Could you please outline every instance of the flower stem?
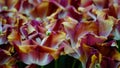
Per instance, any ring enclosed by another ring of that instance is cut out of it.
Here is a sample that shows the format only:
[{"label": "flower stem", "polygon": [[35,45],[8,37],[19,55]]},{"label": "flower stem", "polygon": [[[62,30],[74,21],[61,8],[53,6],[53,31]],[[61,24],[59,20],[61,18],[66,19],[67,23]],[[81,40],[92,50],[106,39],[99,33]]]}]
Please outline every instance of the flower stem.
[{"label": "flower stem", "polygon": [[75,68],[76,61],[75,59],[72,65],[72,68]]},{"label": "flower stem", "polygon": [[78,68],[82,68],[82,64],[80,63],[78,67]]},{"label": "flower stem", "polygon": [[44,68],[44,66],[41,66],[41,68]]},{"label": "flower stem", "polygon": [[57,64],[57,60],[55,60],[55,68],[57,68],[58,62]]}]

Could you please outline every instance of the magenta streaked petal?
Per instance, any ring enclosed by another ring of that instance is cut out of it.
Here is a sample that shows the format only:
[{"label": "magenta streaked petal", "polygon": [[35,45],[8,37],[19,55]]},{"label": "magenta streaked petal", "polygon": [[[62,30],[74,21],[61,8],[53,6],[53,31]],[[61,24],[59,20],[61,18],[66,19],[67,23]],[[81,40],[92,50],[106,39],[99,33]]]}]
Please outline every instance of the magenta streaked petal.
[{"label": "magenta streaked petal", "polygon": [[[93,0],[81,0],[81,4],[80,5],[84,7],[87,7],[93,4]],[[80,0],[78,0],[78,1],[79,1]],[[78,6],[79,6],[79,5],[78,4]]]},{"label": "magenta streaked petal", "polygon": [[120,14],[120,1],[118,0],[0,0],[0,68],[15,68],[17,63],[15,63],[21,61],[26,64],[27,64],[26,68],[36,68],[37,66],[38,65],[43,66],[48,64],[53,60],[54,60],[58,59],[60,55],[68,55],[80,60],[83,66],[83,68],[115,68],[120,67],[120,59],[119,44],[117,45],[118,40],[120,40],[120,20],[119,22]]},{"label": "magenta streaked petal", "polygon": [[99,64],[101,61],[101,54],[99,53],[100,52],[95,49],[85,44],[83,44],[79,49],[80,53],[79,51],[80,55],[80,58],[79,59],[82,63],[83,67],[89,68],[90,66],[90,68],[94,67],[94,64],[98,62]]},{"label": "magenta streaked petal", "polygon": [[64,20],[62,19],[58,19],[51,29],[51,31],[59,32],[60,31],[64,29],[62,24]]},{"label": "magenta streaked petal", "polygon": [[65,7],[67,7],[69,3],[69,0],[60,0],[60,4]]},{"label": "magenta streaked petal", "polygon": [[[45,18],[45,17],[50,15],[56,11],[58,7],[55,3],[46,1],[44,1],[42,2],[34,8],[31,12],[32,16],[35,17]],[[54,8],[53,9],[53,7],[54,7]]]},{"label": "magenta streaked petal", "polygon": [[75,29],[78,22],[70,17],[67,17],[65,20],[65,22],[63,22],[64,28],[66,33],[68,37],[69,40],[69,37],[71,41],[75,41],[74,38],[75,34],[74,36],[75,32]]},{"label": "magenta streaked petal", "polygon": [[81,4],[81,0],[76,0],[72,1],[74,0],[69,0],[71,6],[75,7],[77,9]]},{"label": "magenta streaked petal", "polygon": [[66,37],[65,38],[66,34],[63,32],[55,32],[57,33],[53,32],[52,32],[48,38],[44,41],[42,41],[43,44],[42,45],[53,48],[58,48],[59,46],[62,42],[63,41],[64,41]]},{"label": "magenta streaked petal", "polygon": [[114,59],[106,57],[103,57],[101,63],[101,68],[119,68],[117,66],[118,62],[116,61],[114,61]]},{"label": "magenta streaked petal", "polygon": [[[53,57],[48,54],[40,53],[38,54],[40,55],[35,55],[39,53],[32,53],[30,54],[26,54],[28,55],[22,54],[21,55],[22,59],[21,59],[24,63],[29,64],[34,64],[43,65],[41,66],[49,64],[53,59]],[[33,55],[34,55],[34,56],[33,57]]]},{"label": "magenta streaked petal", "polygon": [[79,40],[77,39],[82,38],[82,36],[87,35],[85,34],[92,33],[98,35],[98,28],[95,22],[81,22],[77,24],[75,30],[76,30],[75,33],[75,40]]},{"label": "magenta streaked petal", "polygon": [[77,11],[73,6],[69,6],[68,9],[68,16],[69,16],[75,19],[79,22],[81,21],[82,15],[82,14]]},{"label": "magenta streaked petal", "polygon": [[19,57],[24,63],[28,64],[32,64],[45,65],[49,63],[53,60],[53,56],[52,55],[57,51],[54,49],[43,46],[37,45],[27,45],[23,44],[25,45],[19,45],[21,46],[15,45],[17,51],[19,55]]},{"label": "magenta streaked petal", "polygon": [[21,40],[20,33],[16,30],[13,29],[11,33],[9,34],[7,38],[10,43],[12,44],[14,42],[18,44],[22,43],[20,42]]},{"label": "magenta streaked petal", "polygon": [[91,46],[101,43],[102,43],[107,39],[105,37],[99,36],[92,34],[86,34],[82,39],[81,43],[83,43],[84,45],[84,43]]},{"label": "magenta streaked petal", "polygon": [[10,57],[11,56],[10,52],[6,50],[0,49],[0,56],[1,54],[0,59],[0,65],[2,65],[6,63]]}]

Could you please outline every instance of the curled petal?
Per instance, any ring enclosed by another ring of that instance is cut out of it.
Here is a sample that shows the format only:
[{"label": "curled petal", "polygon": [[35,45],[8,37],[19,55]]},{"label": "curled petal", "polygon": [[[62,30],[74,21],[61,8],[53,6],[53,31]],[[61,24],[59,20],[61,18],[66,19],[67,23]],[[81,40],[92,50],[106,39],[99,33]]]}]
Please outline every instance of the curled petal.
[{"label": "curled petal", "polygon": [[83,0],[79,0],[73,1],[74,0],[69,0],[71,6],[75,7],[76,9],[81,5],[81,1]]},{"label": "curled petal", "polygon": [[113,28],[114,22],[112,19],[113,18],[110,18],[106,20],[100,20],[98,24],[99,28],[99,35],[102,36],[108,37],[111,32]]},{"label": "curled petal", "polygon": [[69,16],[75,19],[79,22],[81,21],[82,16],[83,15],[79,13],[74,7],[70,6],[69,8],[68,6],[68,16]]},{"label": "curled petal", "polygon": [[89,67],[87,68],[91,67],[91,68],[95,66],[95,63],[100,63],[101,61],[101,54],[95,49],[87,45],[84,44],[80,47],[79,52],[80,50],[79,54],[80,52],[80,56],[79,60],[81,61],[84,68]]},{"label": "curled petal", "polygon": [[80,5],[84,7],[87,7],[93,4],[93,0],[81,0],[81,4]]},{"label": "curled petal", "polygon": [[70,17],[67,17],[65,20],[65,22],[63,22],[64,28],[67,35],[69,39],[70,37],[70,39],[73,45],[73,41],[75,41],[74,38],[75,34],[74,36],[75,32],[76,31],[74,31],[76,26],[78,22]]},{"label": "curled petal", "polygon": [[[54,12],[55,12],[58,7],[53,3],[52,2],[44,1],[42,2],[37,6],[32,10],[34,11],[31,11],[31,13],[34,17],[38,17],[43,18],[50,15]],[[54,8],[53,9],[53,7],[54,7]]]},{"label": "curled petal", "polygon": [[51,29],[51,31],[57,31],[55,32],[60,31],[64,29],[62,25],[63,20],[62,19],[58,19],[57,21]]},{"label": "curled petal", "polygon": [[84,23],[81,22],[77,24],[75,30],[75,40],[77,40],[82,37],[82,36],[87,34],[88,33],[92,33],[97,35],[98,33],[98,28],[95,22],[82,22]]},{"label": "curled petal", "polygon": [[[116,50],[115,46],[111,46],[114,45],[114,42],[110,43],[111,42],[103,44],[99,44],[96,46],[94,47],[99,50],[100,53],[104,56],[109,57],[117,61],[120,61],[120,56],[119,58],[120,53]],[[112,49],[112,53],[111,51]],[[104,51],[105,51],[105,52],[104,53]]]},{"label": "curled petal", "polygon": [[90,46],[95,45],[101,43],[102,43],[107,39],[105,37],[99,36],[92,34],[87,34],[82,38],[81,39],[81,43],[84,43]]},{"label": "curled petal", "polygon": [[93,0],[93,3],[98,7],[96,8],[101,9],[108,8],[109,4],[110,4],[109,1],[110,0],[103,0],[99,1],[97,0]]},{"label": "curled petal", "polygon": [[11,34],[10,32],[10,35],[7,37],[9,42],[11,42],[9,43],[15,42],[20,44],[21,38],[19,33],[17,32],[19,31],[13,30]]},{"label": "curled petal", "polygon": [[43,40],[41,45],[48,46],[46,47],[58,48],[61,42],[65,40],[66,36],[65,38],[66,34],[64,32],[60,32],[56,33],[52,32],[48,38],[44,41]]},{"label": "curled petal", "polygon": [[8,0],[7,2],[6,0],[6,5],[10,8],[12,8],[17,4],[18,0]]},{"label": "curled petal", "polygon": [[118,19],[119,17],[120,19],[119,14],[120,16],[120,8],[118,4],[117,3],[119,2],[112,4],[109,6],[109,10],[108,13],[109,15],[114,17]]}]

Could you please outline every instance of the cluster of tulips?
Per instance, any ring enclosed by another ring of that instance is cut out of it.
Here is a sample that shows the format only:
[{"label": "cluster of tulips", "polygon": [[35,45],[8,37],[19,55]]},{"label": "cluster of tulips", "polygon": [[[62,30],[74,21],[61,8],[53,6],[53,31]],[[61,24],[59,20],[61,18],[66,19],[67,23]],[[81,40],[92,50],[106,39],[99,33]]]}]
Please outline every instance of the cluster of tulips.
[{"label": "cluster of tulips", "polygon": [[26,64],[27,64],[26,68],[35,68],[35,64],[36,65],[44,66],[48,64],[53,60],[57,60],[61,55],[68,55],[73,57],[81,62],[83,68],[119,68],[120,66],[120,52],[118,51],[119,47],[118,43],[117,45],[117,40],[120,40],[120,1],[118,0],[0,0],[0,68],[18,68],[18,67],[16,63],[20,61]]}]

